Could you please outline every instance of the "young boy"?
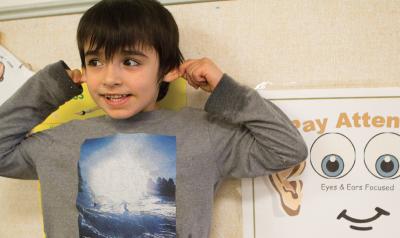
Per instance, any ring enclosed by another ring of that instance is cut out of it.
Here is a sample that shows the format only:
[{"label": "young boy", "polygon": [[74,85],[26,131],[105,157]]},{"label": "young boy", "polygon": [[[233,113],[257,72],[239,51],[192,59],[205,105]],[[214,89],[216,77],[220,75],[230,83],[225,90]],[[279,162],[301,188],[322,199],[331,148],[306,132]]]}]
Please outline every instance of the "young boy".
[{"label": "young boy", "polygon": [[[49,65],[30,78],[24,86],[0,108],[0,175],[13,178],[30,179],[40,179],[43,207],[45,232],[48,238],[75,237],[161,237],[204,238],[209,236],[213,200],[215,192],[224,177],[250,177],[261,176],[297,165],[307,157],[307,149],[303,140],[288,118],[272,103],[261,98],[256,91],[238,84],[208,59],[190,60],[184,61],[178,46],[179,39],[177,26],[172,16],[161,4],[154,0],[103,0],[87,11],[82,17],[78,27],[77,40],[82,63],[82,74],[77,70],[72,70],[62,61]],[[107,116],[81,121],[73,121],[53,129],[27,136],[31,129],[41,122],[61,105],[82,92],[81,82],[87,83],[89,91],[96,104],[106,112]],[[191,86],[212,92],[203,110],[187,108],[177,112],[157,109],[157,103],[167,93],[168,83],[182,75]]]}]

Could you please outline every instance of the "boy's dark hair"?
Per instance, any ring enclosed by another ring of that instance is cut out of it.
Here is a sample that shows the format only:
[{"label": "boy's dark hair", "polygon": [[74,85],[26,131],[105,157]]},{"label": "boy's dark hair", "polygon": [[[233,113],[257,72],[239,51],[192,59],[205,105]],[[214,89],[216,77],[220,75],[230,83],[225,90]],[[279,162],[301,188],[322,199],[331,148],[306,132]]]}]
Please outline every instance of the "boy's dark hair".
[{"label": "boy's dark hair", "polygon": [[160,83],[160,87],[157,101],[162,100],[168,91],[169,83],[162,81],[163,77],[171,70],[178,67],[183,61],[183,57],[179,48],[179,34],[177,25],[171,13],[156,0],[103,0],[86,11],[80,20],[77,32],[77,40],[81,61],[82,67],[86,68],[84,53],[84,48],[85,44],[89,44],[89,49],[99,50],[104,48],[105,56],[107,61],[112,59],[115,53],[126,48],[139,47],[150,47],[154,48],[159,59],[158,82]]}]

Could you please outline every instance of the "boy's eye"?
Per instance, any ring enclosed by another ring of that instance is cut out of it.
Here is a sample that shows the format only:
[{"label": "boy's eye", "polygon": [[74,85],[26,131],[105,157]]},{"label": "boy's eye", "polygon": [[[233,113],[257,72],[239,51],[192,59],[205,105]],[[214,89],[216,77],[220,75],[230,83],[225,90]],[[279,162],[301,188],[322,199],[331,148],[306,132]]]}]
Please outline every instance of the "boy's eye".
[{"label": "boy's eye", "polygon": [[140,64],[136,61],[132,59],[127,59],[124,61],[124,65],[129,66],[136,66]]},{"label": "boy's eye", "polygon": [[89,60],[87,64],[90,66],[92,66],[97,67],[102,65],[100,61],[97,59],[92,59],[90,60]]}]

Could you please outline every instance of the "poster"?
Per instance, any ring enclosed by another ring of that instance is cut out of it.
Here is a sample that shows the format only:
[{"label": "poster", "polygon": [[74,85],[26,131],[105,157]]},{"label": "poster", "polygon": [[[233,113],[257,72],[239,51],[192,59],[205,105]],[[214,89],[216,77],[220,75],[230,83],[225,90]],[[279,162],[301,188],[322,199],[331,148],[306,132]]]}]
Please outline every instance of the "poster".
[{"label": "poster", "polygon": [[0,89],[1,93],[0,100],[0,106],[10,97],[11,97],[16,90],[21,87],[28,78],[33,75],[33,72],[31,71],[20,61],[12,54],[10,52],[0,45]]},{"label": "poster", "polygon": [[303,136],[308,146],[309,154],[305,164],[270,176],[242,180],[244,233],[244,238],[259,238],[320,237],[328,238],[347,237],[355,237],[372,238],[384,236],[389,237],[398,237],[396,225],[400,219],[400,207],[398,203],[400,196],[400,172],[399,168],[400,158],[400,88],[377,88],[371,89],[296,90],[290,91],[282,91],[258,90],[262,96],[270,99],[286,113]]}]

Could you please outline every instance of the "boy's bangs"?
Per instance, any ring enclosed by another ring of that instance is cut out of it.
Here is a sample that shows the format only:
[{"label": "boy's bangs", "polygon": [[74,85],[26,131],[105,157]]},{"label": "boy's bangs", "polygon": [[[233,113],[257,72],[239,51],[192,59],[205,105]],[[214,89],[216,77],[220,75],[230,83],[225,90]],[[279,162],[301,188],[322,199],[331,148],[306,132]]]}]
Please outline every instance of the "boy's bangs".
[{"label": "boy's bangs", "polygon": [[[82,59],[87,50],[93,50],[95,51],[104,50],[105,56],[107,61],[111,60],[114,54],[125,49],[130,49],[141,50],[147,47],[155,45],[154,33],[148,23],[149,23],[148,16],[146,16],[146,12],[142,12],[132,6],[133,1],[129,2],[121,1],[120,4],[113,4],[113,0],[109,2],[99,2],[96,11],[89,9],[82,18],[78,28],[77,36],[78,46]],[[83,60],[82,61],[83,68],[85,65]]]},{"label": "boy's bangs", "polygon": [[138,50],[140,51],[148,47],[152,44],[146,35],[142,32],[132,31],[134,29],[130,29],[130,31],[120,31],[113,29],[106,29],[93,29],[93,31],[87,33],[84,42],[85,42],[84,46],[85,51],[89,51],[88,50],[97,52],[101,50],[104,50],[105,57],[106,61],[110,61],[116,53],[125,50]]}]

